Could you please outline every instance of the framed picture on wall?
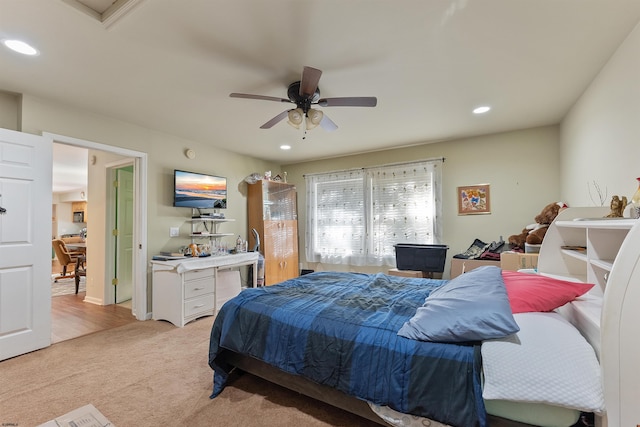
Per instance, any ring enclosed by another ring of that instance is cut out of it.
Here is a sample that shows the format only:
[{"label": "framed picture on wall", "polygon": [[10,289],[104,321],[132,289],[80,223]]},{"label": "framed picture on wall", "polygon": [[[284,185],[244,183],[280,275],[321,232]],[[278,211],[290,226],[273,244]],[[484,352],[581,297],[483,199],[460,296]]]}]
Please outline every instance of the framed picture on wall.
[{"label": "framed picture on wall", "polygon": [[490,184],[481,184],[479,185],[473,185],[457,187],[458,215],[485,214],[490,214]]}]

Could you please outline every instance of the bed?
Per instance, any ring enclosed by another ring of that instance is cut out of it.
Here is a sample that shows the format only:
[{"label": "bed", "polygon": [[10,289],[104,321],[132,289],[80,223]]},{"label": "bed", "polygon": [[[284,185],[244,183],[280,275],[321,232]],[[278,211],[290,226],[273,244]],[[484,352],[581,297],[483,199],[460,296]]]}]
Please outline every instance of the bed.
[{"label": "bed", "polygon": [[[473,270],[451,281],[349,273],[313,273],[271,287],[248,289],[223,306],[211,330],[209,363],[214,371],[213,398],[223,391],[233,369],[238,368],[383,424],[401,425],[393,414],[407,414],[451,426],[522,425],[517,422],[548,426],[570,426],[582,412],[596,412],[596,425],[607,425],[607,414],[612,426],[638,424],[636,383],[625,381],[623,373],[633,379],[639,374],[631,352],[620,357],[623,348],[637,349],[637,316],[631,296],[637,291],[630,285],[639,280],[640,224],[623,225],[617,245],[608,241],[608,228],[621,228],[620,224],[598,223],[576,233],[549,227],[550,242],[558,248],[542,247],[538,274],[508,273],[494,267]],[[567,270],[575,269],[560,246],[587,235],[587,250],[594,254],[581,260],[577,271],[559,271],[557,266],[568,265]],[[487,284],[473,276],[491,268],[494,280],[497,269],[506,295],[495,293],[497,288],[473,288],[474,295],[468,296],[469,282]],[[592,283],[583,283],[592,264],[604,265],[607,290],[602,297]],[[439,310],[464,319],[461,324],[468,329],[432,321]],[[427,329],[416,336],[400,336],[408,324],[427,318]],[[579,315],[587,312],[591,321],[602,311],[602,330]],[[606,247],[613,262],[595,259],[596,252],[603,258],[602,247]],[[564,228],[574,227],[569,214],[563,215]],[[488,312],[501,314],[496,318],[474,318]],[[509,304],[509,315],[504,315],[504,298]],[[503,304],[486,310],[498,300]],[[485,325],[478,331],[473,330],[476,324]],[[587,216],[580,209],[577,216]]]},{"label": "bed", "polygon": [[[398,337],[397,332],[423,302],[426,296],[442,283],[436,280],[406,278],[381,274],[371,275],[352,273],[325,272],[306,275],[275,286],[245,290],[237,297],[223,306],[212,329],[209,361],[215,371],[213,396],[221,392],[229,369],[218,358],[222,348],[260,360],[287,373],[302,376],[315,382],[370,402],[392,406],[399,411],[444,420],[454,425],[484,425],[485,416],[481,398],[480,377],[480,347],[472,344],[455,345],[435,343],[423,343]],[[424,400],[442,403],[435,411],[424,408]],[[432,378],[432,382],[448,385],[441,388],[430,387],[428,381],[418,381],[422,377]],[[434,363],[420,363],[431,359]]]}]

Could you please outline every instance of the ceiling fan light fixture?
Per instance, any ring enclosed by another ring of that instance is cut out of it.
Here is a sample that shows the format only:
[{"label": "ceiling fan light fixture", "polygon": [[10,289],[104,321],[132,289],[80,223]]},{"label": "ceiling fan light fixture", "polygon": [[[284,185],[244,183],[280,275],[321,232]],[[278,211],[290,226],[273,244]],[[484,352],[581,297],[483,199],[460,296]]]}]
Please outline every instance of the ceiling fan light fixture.
[{"label": "ceiling fan light fixture", "polygon": [[288,123],[293,127],[297,129],[299,129],[299,128],[303,121],[304,113],[302,109],[301,108],[297,108],[295,109],[289,110],[288,115]]},{"label": "ceiling fan light fixture", "polygon": [[307,112],[306,125],[306,129],[308,130],[313,129],[319,125],[322,120],[323,116],[323,112],[318,110],[311,109]]}]

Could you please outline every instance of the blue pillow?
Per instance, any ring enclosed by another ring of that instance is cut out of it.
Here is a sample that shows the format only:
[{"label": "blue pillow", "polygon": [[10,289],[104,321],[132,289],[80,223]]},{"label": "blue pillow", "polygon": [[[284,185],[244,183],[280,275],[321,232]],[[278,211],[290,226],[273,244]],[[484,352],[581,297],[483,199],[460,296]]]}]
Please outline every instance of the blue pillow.
[{"label": "blue pillow", "polygon": [[457,277],[431,292],[422,306],[418,308],[414,316],[401,327],[397,334],[403,337],[423,341],[446,342],[465,342],[501,338],[520,331],[512,313],[500,268],[495,266],[482,266]]}]

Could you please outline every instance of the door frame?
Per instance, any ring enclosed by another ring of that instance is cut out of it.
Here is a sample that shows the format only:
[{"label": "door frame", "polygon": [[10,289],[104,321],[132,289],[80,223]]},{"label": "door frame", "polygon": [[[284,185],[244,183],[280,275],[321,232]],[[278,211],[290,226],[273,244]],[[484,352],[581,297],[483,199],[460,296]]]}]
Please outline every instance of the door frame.
[{"label": "door frame", "polygon": [[[106,212],[105,217],[107,230],[112,230],[116,228],[116,220],[114,206],[116,203],[116,192],[115,188],[112,184],[116,179],[117,170],[122,167],[133,166],[135,180],[135,172],[136,168],[134,159],[128,158],[119,161],[107,163],[105,167],[107,179],[106,200],[105,208]],[[116,245],[112,236],[108,235],[105,242],[106,246],[105,254],[108,261],[106,265],[110,267],[111,271],[104,271],[111,280],[114,275],[113,267],[117,261],[116,250]],[[105,293],[105,304],[116,304],[113,288],[107,295]],[[135,275],[134,277],[133,302],[132,311],[136,310],[135,304],[137,297],[135,293]],[[135,183],[134,185],[134,199],[135,197]],[[134,209],[134,219],[135,217],[135,207]],[[136,226],[134,223],[134,230]]]},{"label": "door frame", "polygon": [[[126,157],[133,158],[134,170],[134,236],[133,269],[134,293],[132,311],[137,320],[151,320],[151,314],[148,309],[147,280],[147,183],[148,157],[147,153],[137,151],[76,138],[47,132],[43,132],[43,136],[51,138],[54,143],[61,143],[93,150],[98,150]],[[105,285],[103,295],[103,301],[108,301],[111,296],[111,290],[110,286]],[[104,284],[110,283],[111,273],[108,268],[105,268]],[[110,259],[104,259],[105,263],[110,262]],[[104,239],[111,240],[106,235]],[[108,271],[110,276],[106,277]]]}]

